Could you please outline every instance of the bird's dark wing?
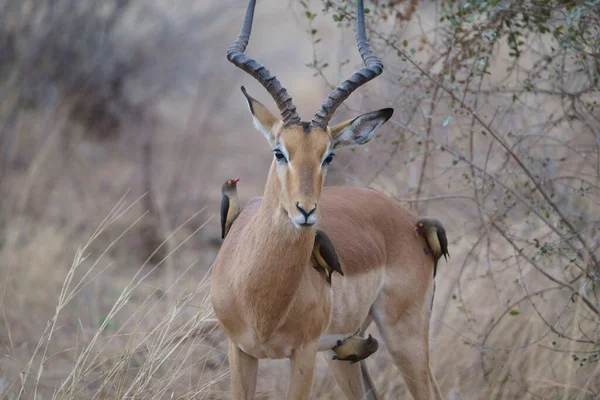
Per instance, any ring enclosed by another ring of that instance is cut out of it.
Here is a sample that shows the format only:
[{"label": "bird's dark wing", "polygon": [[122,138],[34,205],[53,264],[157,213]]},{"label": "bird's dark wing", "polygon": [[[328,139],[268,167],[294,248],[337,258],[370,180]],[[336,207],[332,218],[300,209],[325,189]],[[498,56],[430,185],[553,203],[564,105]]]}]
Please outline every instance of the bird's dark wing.
[{"label": "bird's dark wing", "polygon": [[437,236],[440,244],[441,250],[442,255],[444,255],[445,259],[450,256],[448,250],[448,243],[445,230],[442,226],[439,226],[437,230]]},{"label": "bird's dark wing", "polygon": [[227,216],[229,208],[229,198],[225,193],[222,197],[220,212],[221,214],[222,239],[224,239],[226,232],[225,233],[226,228],[226,224]]},{"label": "bird's dark wing", "polygon": [[351,362],[351,364],[353,364],[360,361],[365,358],[358,357],[360,356],[355,354],[354,354],[344,359]]},{"label": "bird's dark wing", "polygon": [[339,273],[343,276],[344,274],[341,268],[338,257],[333,244],[329,238],[325,233],[321,231],[321,240],[320,244],[319,249],[321,256],[332,269]]}]

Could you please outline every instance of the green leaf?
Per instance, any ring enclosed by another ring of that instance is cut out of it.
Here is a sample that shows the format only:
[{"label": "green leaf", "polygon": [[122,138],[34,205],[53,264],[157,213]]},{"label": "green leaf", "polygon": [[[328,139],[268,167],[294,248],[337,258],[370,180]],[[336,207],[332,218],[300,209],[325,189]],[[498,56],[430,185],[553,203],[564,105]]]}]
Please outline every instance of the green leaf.
[{"label": "green leaf", "polygon": [[403,46],[406,47],[408,46],[408,41],[406,40],[403,41]]},{"label": "green leaf", "polygon": [[442,123],[443,128],[444,127],[447,127],[450,122],[452,118],[451,114],[450,116],[449,114],[444,120]]},{"label": "green leaf", "polygon": [[520,312],[516,310],[512,310],[508,313],[512,316],[516,316],[520,314]]},{"label": "green leaf", "polygon": [[414,56],[416,53],[416,49],[412,48],[410,50],[411,55]]}]

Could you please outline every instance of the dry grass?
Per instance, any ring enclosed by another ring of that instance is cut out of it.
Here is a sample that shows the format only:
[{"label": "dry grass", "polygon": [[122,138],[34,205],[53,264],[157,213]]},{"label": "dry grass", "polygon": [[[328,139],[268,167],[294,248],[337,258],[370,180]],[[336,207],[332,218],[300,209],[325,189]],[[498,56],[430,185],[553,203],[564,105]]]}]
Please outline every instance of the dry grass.
[{"label": "dry grass", "polygon": [[[143,77],[125,82],[127,99],[145,98],[147,82],[175,82],[143,110],[144,119],[122,118],[118,137],[100,141],[70,115],[74,105],[70,96],[58,97],[51,107],[14,111],[15,103],[0,105],[2,133],[14,138],[7,153],[5,136],[0,137],[0,196],[0,399],[51,398],[230,398],[224,333],[212,332],[173,342],[173,338],[189,335],[212,313],[207,296],[211,264],[217,252],[219,188],[222,180],[239,174],[242,202],[261,194],[271,157],[259,134],[254,133],[239,87],[243,82],[260,101],[270,104],[260,86],[227,63],[223,53],[237,32],[244,2],[220,3],[228,12],[207,4],[172,7],[159,0],[149,3],[185,40],[147,44],[144,51],[157,57]],[[570,239],[551,232],[545,220],[560,226],[559,217],[531,218],[546,203],[523,189],[524,175],[489,135],[474,135],[482,130],[469,114],[454,112],[455,100],[434,85],[412,65],[398,58],[386,32],[395,32],[412,46],[429,39],[415,58],[434,78],[449,55],[433,45],[436,28],[431,5],[420,5],[409,24],[399,18],[378,24],[374,44],[386,63],[385,75],[351,97],[337,119],[391,104],[397,110],[377,141],[355,152],[339,152],[326,183],[371,186],[398,197],[423,214],[439,216],[447,227],[452,258],[440,264],[432,323],[432,365],[447,399],[595,399],[600,391],[600,364],[598,360],[598,323],[580,297],[595,299],[597,289],[586,279],[573,283],[580,295],[564,287],[555,287],[540,270],[566,281],[574,279]],[[557,97],[529,94],[512,103],[509,84],[522,84],[519,70],[508,75],[506,93],[495,90],[511,62],[498,57],[477,96],[468,92],[464,98],[535,172],[546,179],[560,206],[587,241],[597,249],[598,194],[597,151],[595,141],[582,122],[560,120],[550,129],[545,126],[550,114],[563,105]],[[325,95],[324,77],[335,83],[358,64],[351,30],[338,30],[328,16],[315,19],[322,40],[316,52],[332,65],[316,79],[305,65],[314,54],[301,6],[274,1],[260,1],[249,51],[277,74],[306,118]],[[149,255],[142,234],[153,222],[145,201],[143,146],[149,135],[153,148],[153,195],[164,242]],[[384,399],[409,397],[400,374],[383,348],[366,362]],[[287,360],[260,362],[258,399],[283,398],[287,385]],[[339,399],[341,394],[320,358],[313,390],[317,399]],[[128,22],[132,43],[153,29]],[[550,253],[541,253],[545,242],[552,245]],[[203,22],[195,29],[188,24],[193,19]],[[318,0],[308,3],[321,14]],[[584,257],[573,264],[584,266],[589,260]],[[287,32],[273,38],[272,30]],[[524,197],[514,205],[515,195]]]},{"label": "dry grass", "polygon": [[[5,244],[2,254],[4,265],[2,303],[5,324],[1,337],[7,354],[3,361],[5,392],[26,398],[48,397],[52,394],[58,398],[99,398],[128,396],[143,397],[170,394],[193,397],[194,393],[207,393],[216,388],[227,371],[216,368],[223,363],[223,351],[197,340],[182,340],[171,344],[172,339],[194,329],[200,320],[210,313],[206,279],[186,280],[197,262],[184,266],[172,281],[159,275],[166,274],[164,260],[152,266],[145,263],[125,274],[115,273],[114,268],[119,267],[111,253],[120,241],[125,240],[144,215],[133,215],[137,200],[128,204],[123,200],[116,205],[91,235],[76,251],[72,264],[65,269],[59,254],[40,252],[45,249],[70,247],[64,237],[44,230],[30,240],[37,245],[24,246],[10,242]],[[181,234],[182,227],[174,230],[168,240],[178,240],[166,257],[172,257],[204,224],[191,233]],[[102,252],[94,252],[95,242],[109,241]],[[115,238],[106,238],[110,230],[117,232]],[[209,365],[211,372],[201,373]],[[34,248],[43,242],[44,249]]]}]

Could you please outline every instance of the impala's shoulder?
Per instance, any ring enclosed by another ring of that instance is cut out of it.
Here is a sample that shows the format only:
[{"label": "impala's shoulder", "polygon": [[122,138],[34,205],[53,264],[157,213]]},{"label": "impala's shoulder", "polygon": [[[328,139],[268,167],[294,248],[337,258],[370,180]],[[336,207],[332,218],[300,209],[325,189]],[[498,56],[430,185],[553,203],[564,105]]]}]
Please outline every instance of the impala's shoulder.
[{"label": "impala's shoulder", "polygon": [[245,205],[242,211],[243,212],[253,214],[257,212],[259,208],[262,201],[262,197],[257,197],[253,199],[249,202],[249,203]]}]

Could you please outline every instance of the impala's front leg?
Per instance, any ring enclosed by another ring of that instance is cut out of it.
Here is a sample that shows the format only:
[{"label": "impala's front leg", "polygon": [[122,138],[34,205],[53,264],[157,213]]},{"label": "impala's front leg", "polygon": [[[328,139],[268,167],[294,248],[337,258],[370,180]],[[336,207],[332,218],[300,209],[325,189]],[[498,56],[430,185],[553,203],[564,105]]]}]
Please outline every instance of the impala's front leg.
[{"label": "impala's front leg", "polygon": [[256,389],[256,385],[258,364],[258,359],[255,358],[244,352],[234,343],[230,340],[228,356],[230,368],[230,374],[232,398],[234,400],[250,400],[254,399]]},{"label": "impala's front leg", "polygon": [[288,400],[300,400],[309,399],[311,394],[312,384],[318,346],[318,340],[311,343],[302,345],[302,346],[294,350],[291,359],[291,366],[290,381],[288,393]]}]

